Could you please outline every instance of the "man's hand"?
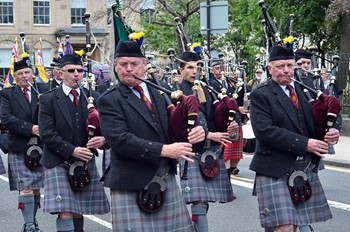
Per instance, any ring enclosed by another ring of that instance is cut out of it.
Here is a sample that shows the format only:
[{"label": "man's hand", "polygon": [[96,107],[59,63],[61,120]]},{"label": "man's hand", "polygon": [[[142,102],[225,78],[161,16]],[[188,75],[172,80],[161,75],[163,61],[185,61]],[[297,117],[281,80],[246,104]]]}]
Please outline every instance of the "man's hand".
[{"label": "man's hand", "polygon": [[227,132],[209,132],[207,138],[208,139],[216,142],[225,145],[225,143],[232,143],[229,138],[230,138],[230,134]]},{"label": "man's hand", "polygon": [[330,128],[328,132],[325,135],[325,139],[324,141],[331,145],[337,144],[338,140],[339,140],[340,134],[338,130],[334,128]]},{"label": "man's hand", "polygon": [[41,136],[39,134],[39,129],[38,125],[33,125],[32,130],[32,134],[37,136]]},{"label": "man's hand", "polygon": [[82,147],[76,147],[73,152],[72,156],[75,158],[79,159],[86,162],[90,160],[93,156],[93,154],[88,148]]},{"label": "man's hand", "polygon": [[93,137],[89,140],[87,144],[87,148],[92,148],[90,149],[99,148],[106,144],[106,141],[104,137],[102,136],[95,136]]},{"label": "man's hand", "polygon": [[243,106],[240,106],[239,109],[240,113],[245,114],[249,113],[249,110],[245,109]]},{"label": "man's hand", "polygon": [[196,154],[192,152],[192,144],[183,142],[178,142],[180,143],[176,143],[163,145],[161,153],[161,157],[166,157],[174,159],[181,159],[186,160],[193,163],[194,161],[195,160],[188,158],[195,155]]},{"label": "man's hand", "polygon": [[308,142],[306,149],[306,151],[313,153],[323,158],[326,156],[324,155],[328,153],[328,144],[325,142],[320,140],[314,139],[309,139]]},{"label": "man's hand", "polygon": [[239,127],[238,123],[236,121],[232,121],[229,125],[227,129],[227,132],[230,134],[232,134],[238,131]]},{"label": "man's hand", "polygon": [[205,139],[205,131],[203,127],[201,126],[197,126],[193,128],[192,128],[188,134],[188,139],[189,143],[193,144],[201,142]]}]

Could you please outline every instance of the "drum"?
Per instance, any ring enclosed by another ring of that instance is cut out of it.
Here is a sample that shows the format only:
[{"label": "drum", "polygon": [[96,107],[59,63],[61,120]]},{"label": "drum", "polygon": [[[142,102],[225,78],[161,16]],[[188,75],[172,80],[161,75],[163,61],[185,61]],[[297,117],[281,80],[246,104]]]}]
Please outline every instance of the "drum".
[{"label": "drum", "polygon": [[247,124],[242,126],[243,135],[244,143],[243,148],[243,152],[248,153],[254,153],[255,151],[256,141],[254,133],[251,125],[249,121],[248,122]]}]

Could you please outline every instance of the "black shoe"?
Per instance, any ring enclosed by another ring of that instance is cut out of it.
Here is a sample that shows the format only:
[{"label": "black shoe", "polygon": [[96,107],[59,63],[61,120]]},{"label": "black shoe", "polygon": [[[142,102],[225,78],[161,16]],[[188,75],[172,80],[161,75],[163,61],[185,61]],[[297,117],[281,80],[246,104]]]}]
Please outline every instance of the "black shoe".
[{"label": "black shoe", "polygon": [[232,172],[233,175],[238,175],[238,174],[240,170],[236,167],[235,167]]},{"label": "black shoe", "polygon": [[37,228],[36,230],[34,223],[25,223],[22,229],[22,232],[37,232]]}]

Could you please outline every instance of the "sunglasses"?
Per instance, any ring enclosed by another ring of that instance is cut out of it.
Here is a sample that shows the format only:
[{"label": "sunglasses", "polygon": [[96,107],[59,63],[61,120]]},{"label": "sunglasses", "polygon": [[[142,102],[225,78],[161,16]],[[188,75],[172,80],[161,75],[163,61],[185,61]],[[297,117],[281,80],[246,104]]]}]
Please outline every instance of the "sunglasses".
[{"label": "sunglasses", "polygon": [[70,73],[74,73],[76,70],[79,74],[80,73],[84,72],[84,69],[69,69],[65,70],[62,70],[62,71]]}]

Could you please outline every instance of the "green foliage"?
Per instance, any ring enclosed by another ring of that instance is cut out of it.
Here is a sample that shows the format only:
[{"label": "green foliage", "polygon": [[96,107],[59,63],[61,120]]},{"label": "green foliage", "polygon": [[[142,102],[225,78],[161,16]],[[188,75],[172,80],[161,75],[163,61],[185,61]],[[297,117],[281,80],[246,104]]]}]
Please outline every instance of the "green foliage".
[{"label": "green foliage", "polygon": [[[282,38],[289,36],[289,14],[295,14],[294,31],[294,37],[301,39],[307,36],[311,42],[307,44],[304,42],[304,46],[316,45],[321,53],[331,52],[338,49],[340,24],[339,20],[335,22],[325,20],[328,8],[332,0],[265,0],[265,4],[272,19],[274,20]],[[239,61],[253,57],[257,54],[265,54],[266,41],[261,21],[264,17],[261,8],[258,4],[258,0],[229,0],[229,31],[224,35],[212,35],[211,46],[212,50],[226,53],[233,52],[235,60]],[[174,26],[172,26],[174,21],[174,16],[160,4],[157,4],[157,13],[156,21],[161,23],[168,24],[168,26],[162,26],[152,23],[142,23],[145,33],[145,45],[148,50],[155,50],[163,54],[171,47],[176,49],[177,45]],[[203,42],[205,38],[199,31],[199,12],[188,16],[188,9],[193,8],[199,1],[171,0],[166,3],[181,17],[185,20],[183,23],[186,32],[192,42]],[[303,45],[303,40],[300,40],[299,46]]]}]

